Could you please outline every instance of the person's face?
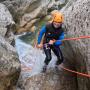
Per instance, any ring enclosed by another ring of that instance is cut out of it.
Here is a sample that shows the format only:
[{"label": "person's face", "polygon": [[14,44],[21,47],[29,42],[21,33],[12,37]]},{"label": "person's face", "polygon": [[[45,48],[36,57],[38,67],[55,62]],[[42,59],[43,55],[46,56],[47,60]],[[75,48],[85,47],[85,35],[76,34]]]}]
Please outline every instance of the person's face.
[{"label": "person's face", "polygon": [[62,23],[53,22],[53,24],[55,28],[59,28],[60,27]]}]

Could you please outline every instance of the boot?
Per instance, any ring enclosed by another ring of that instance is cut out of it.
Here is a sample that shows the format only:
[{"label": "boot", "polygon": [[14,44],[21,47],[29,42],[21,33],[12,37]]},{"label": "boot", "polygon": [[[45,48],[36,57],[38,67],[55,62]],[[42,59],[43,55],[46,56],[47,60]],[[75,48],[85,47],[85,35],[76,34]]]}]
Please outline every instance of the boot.
[{"label": "boot", "polygon": [[55,65],[55,70],[58,71],[62,71],[63,69],[62,70],[63,64],[62,62],[61,64],[57,65]]},{"label": "boot", "polygon": [[42,72],[45,73],[47,69],[47,65],[44,65],[43,70]]},{"label": "boot", "polygon": [[55,65],[55,71],[58,72],[59,70],[58,65]]}]

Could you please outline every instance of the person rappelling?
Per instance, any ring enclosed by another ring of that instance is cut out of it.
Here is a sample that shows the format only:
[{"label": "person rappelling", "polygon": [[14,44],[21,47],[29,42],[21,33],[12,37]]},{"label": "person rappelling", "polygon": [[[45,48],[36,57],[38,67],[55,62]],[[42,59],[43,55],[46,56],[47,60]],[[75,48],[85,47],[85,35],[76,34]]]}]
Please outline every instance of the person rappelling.
[{"label": "person rappelling", "polygon": [[[44,63],[45,63],[43,68],[43,72],[45,72],[47,69],[47,67],[52,58],[51,51],[52,50],[57,57],[57,61],[55,65],[55,68],[58,69],[58,67],[63,61],[64,60],[62,52],[60,48],[60,45],[62,45],[62,41],[60,41],[64,39],[64,31],[62,27],[64,19],[63,14],[61,12],[57,12],[53,14],[53,16],[52,21],[43,26],[40,31],[38,37],[37,44],[38,42],[37,46],[38,48],[42,48],[42,46],[46,56]],[[44,43],[41,43],[42,37],[44,37],[43,42]]]}]

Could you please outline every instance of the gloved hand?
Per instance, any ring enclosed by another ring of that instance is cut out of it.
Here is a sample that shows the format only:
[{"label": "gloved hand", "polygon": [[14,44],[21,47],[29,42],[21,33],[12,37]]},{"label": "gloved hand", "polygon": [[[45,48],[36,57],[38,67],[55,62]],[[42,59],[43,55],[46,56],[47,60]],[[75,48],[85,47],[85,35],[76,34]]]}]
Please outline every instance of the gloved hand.
[{"label": "gloved hand", "polygon": [[54,44],[56,40],[50,40],[49,43],[51,45],[53,45]]},{"label": "gloved hand", "polygon": [[37,48],[42,48],[43,46],[43,44],[39,44],[38,43]]}]

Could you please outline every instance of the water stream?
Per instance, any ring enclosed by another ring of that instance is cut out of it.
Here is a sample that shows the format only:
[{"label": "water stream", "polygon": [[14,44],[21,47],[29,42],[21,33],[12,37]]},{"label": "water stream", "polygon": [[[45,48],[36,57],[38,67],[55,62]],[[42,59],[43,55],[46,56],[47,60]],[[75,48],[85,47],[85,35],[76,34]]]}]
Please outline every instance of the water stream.
[{"label": "water stream", "polygon": [[[20,38],[22,36],[18,37],[20,36],[16,36],[16,49],[18,53],[20,62],[21,62],[21,74],[23,78],[31,77],[32,76],[38,74],[42,71],[42,68],[44,64],[45,55],[43,51],[43,50],[38,49],[34,47],[30,44],[26,43],[23,39]],[[55,63],[55,58],[56,58],[52,52],[53,56],[52,54],[53,58],[53,59],[50,63],[48,67],[48,68],[53,67],[54,67]],[[22,37],[27,37],[29,35],[26,35]],[[27,40],[25,38],[24,39]]]}]

